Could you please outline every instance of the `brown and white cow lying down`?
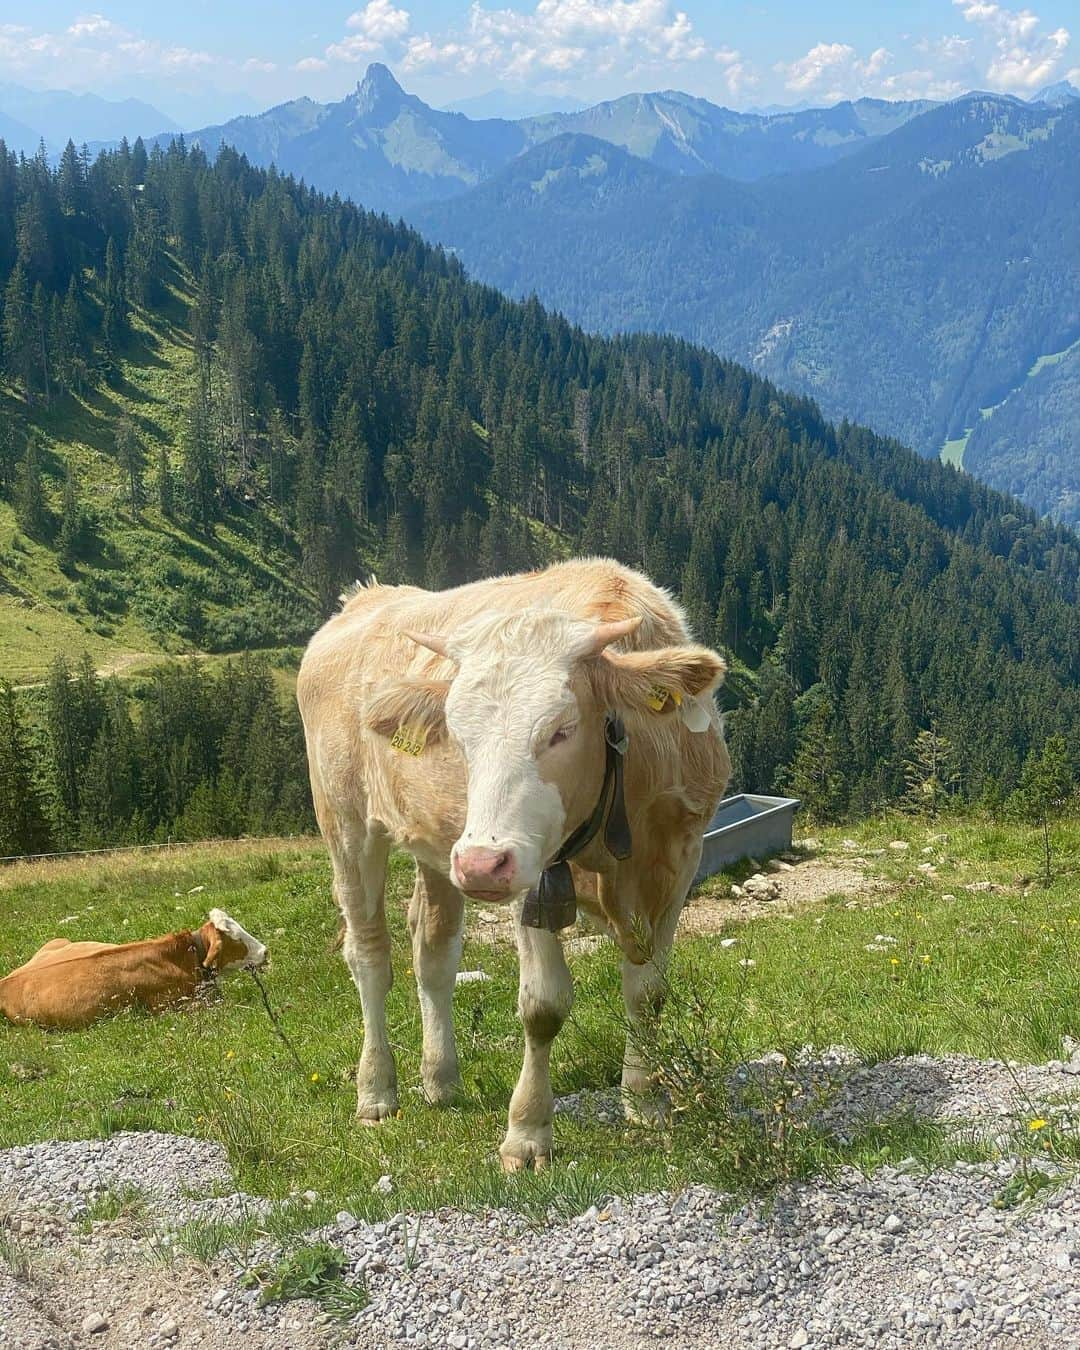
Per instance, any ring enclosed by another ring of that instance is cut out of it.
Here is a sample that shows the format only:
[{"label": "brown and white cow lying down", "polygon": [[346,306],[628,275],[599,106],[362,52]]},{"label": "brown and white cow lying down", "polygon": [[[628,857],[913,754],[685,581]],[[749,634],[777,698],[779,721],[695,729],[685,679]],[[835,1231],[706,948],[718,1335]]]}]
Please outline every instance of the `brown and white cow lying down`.
[{"label": "brown and white cow lying down", "polygon": [[76,1029],[123,1008],[137,1006],[156,1011],[191,998],[200,984],[220,972],[264,965],[267,949],[222,910],[212,909],[208,921],[195,931],[186,930],[153,939],[122,944],[55,939],[47,943],[27,962],[0,981],[0,1012],[15,1023],[34,1023],[50,1029]]},{"label": "brown and white cow lying down", "polygon": [[[490,902],[519,903],[575,829],[591,817],[606,777],[606,713],[620,714],[630,739],[625,758],[625,801],[633,843],[630,857],[619,863],[606,848],[602,830],[574,860],[579,903],[623,949],[623,994],[631,1027],[622,1074],[628,1115],[653,1115],[662,1105],[648,1099],[649,1079],[634,1051],[634,1028],[656,1004],[679,913],[699,862],[702,836],[728,781],[729,762],[712,694],[725,667],[717,653],[693,643],[678,605],[646,578],[608,559],[587,559],[435,593],[408,586],[359,588],[312,639],[301,666],[298,687],[317,817],[334,865],[334,893],[346,924],[344,953],[360,995],[365,1037],[357,1074],[359,1118],[372,1124],[395,1114],[398,1104],[395,1064],[387,1033],[385,1004],[392,977],[383,895],[388,853],[393,844],[414,854],[418,871],[409,916],[423,1024],[422,1080],[429,1101],[448,1102],[461,1084],[450,1008],[462,942],[463,894]],[[553,1144],[549,1048],[572,1006],[573,984],[556,933],[518,923],[519,1009],[525,1032],[525,1061],[511,1103],[501,1158],[507,1171],[548,1162]]]}]

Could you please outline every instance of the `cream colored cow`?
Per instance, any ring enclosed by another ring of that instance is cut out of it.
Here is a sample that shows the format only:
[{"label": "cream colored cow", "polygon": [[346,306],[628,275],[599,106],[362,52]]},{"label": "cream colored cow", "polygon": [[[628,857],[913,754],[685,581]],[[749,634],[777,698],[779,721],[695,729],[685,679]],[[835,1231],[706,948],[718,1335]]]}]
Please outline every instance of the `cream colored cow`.
[{"label": "cream colored cow", "polygon": [[[429,1101],[448,1102],[461,1084],[450,1008],[462,943],[463,893],[488,902],[519,904],[576,828],[592,816],[607,780],[606,714],[617,713],[626,727],[625,804],[632,837],[632,854],[620,863],[607,850],[602,829],[573,861],[579,904],[623,949],[623,994],[630,1023],[622,1087],[628,1114],[648,1114],[658,1109],[635,1051],[633,1028],[655,1003],[680,910],[699,862],[702,834],[729,779],[729,762],[712,694],[725,669],[719,655],[691,641],[683,614],[671,598],[646,578],[608,559],[586,559],[434,593],[408,586],[359,588],[312,639],[301,666],[298,688],[317,818],[333,859],[334,893],[346,922],[344,953],[360,995],[365,1036],[357,1074],[359,1119],[375,1123],[398,1111],[396,1072],[386,1028],[385,1003],[392,977],[383,895],[390,846],[408,849],[418,864],[409,917],[423,1025],[422,1080]],[[525,1056],[500,1153],[506,1170],[547,1163],[553,1146],[549,1048],[572,1006],[573,986],[557,934],[518,923],[519,1011],[525,1030]]]}]

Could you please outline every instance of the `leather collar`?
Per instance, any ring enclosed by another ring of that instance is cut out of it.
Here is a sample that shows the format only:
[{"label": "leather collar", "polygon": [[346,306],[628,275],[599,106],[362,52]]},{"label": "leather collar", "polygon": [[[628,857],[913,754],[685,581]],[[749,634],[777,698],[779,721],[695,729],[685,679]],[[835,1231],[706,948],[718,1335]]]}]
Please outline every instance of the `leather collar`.
[{"label": "leather collar", "polygon": [[203,980],[212,979],[216,973],[215,968],[204,965],[208,955],[208,944],[200,931],[194,930],[190,934],[192,948],[196,956],[196,971],[197,977]]},{"label": "leather collar", "polygon": [[605,847],[614,858],[621,861],[631,856],[632,839],[625,806],[623,768],[629,741],[622,719],[613,711],[605,716],[605,737],[606,757],[604,778],[598,800],[590,817],[574,830],[542,873],[538,885],[528,892],[522,907],[521,922],[523,926],[546,929],[553,932],[569,926],[576,921],[577,901],[569,861],[580,853],[596,836],[603,824]]}]

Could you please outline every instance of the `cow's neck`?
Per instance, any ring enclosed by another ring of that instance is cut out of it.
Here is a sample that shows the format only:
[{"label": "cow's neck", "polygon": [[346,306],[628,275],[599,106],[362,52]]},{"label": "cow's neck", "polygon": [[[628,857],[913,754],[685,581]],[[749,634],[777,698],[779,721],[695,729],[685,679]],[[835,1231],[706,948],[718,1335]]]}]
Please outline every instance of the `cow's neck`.
[{"label": "cow's neck", "polygon": [[213,967],[208,967],[204,964],[208,954],[208,943],[200,931],[196,930],[190,933],[190,943],[196,957],[196,973],[199,978],[205,980],[212,978],[215,973]]}]

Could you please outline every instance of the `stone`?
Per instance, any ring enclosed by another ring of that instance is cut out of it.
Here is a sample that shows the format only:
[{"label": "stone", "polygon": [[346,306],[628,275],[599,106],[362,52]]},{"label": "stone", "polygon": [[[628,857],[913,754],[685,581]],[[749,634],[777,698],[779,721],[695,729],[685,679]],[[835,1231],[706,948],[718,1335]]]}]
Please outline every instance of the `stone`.
[{"label": "stone", "polygon": [[799,1328],[793,1334],[787,1342],[788,1350],[800,1350],[808,1344],[809,1340],[809,1336],[805,1328]]},{"label": "stone", "polygon": [[82,1332],[86,1335],[100,1334],[106,1331],[110,1325],[108,1321],[99,1311],[92,1311],[83,1318],[81,1325]]}]

